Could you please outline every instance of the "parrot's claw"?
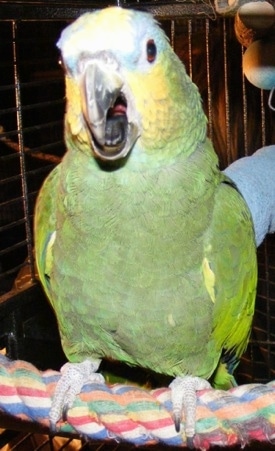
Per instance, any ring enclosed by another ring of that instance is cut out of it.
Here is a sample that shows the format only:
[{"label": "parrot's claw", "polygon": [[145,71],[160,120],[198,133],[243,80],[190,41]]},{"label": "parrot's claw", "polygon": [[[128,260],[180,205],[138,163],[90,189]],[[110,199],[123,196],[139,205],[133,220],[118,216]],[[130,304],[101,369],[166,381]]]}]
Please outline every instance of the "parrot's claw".
[{"label": "parrot's claw", "polygon": [[80,393],[83,386],[86,382],[104,383],[104,377],[100,374],[96,372],[100,364],[100,360],[86,360],[80,363],[67,363],[61,367],[61,376],[56,386],[49,415],[50,426],[51,430],[55,430],[56,424],[61,418],[66,419],[68,410],[71,408],[76,397]]},{"label": "parrot's claw", "polygon": [[196,391],[211,388],[211,386],[209,382],[199,377],[187,376],[182,377],[176,377],[170,385],[173,415],[176,431],[179,432],[182,418],[182,412],[184,412],[185,420],[185,431],[187,444],[191,449],[193,446],[193,438],[195,434],[196,412],[196,406],[197,400]]}]

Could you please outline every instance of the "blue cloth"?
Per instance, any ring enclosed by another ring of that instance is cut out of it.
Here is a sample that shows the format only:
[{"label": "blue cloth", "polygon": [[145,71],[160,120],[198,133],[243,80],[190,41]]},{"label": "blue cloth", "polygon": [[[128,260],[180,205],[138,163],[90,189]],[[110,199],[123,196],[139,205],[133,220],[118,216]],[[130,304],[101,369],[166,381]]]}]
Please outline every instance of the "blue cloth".
[{"label": "blue cloth", "polygon": [[252,156],[244,157],[234,162],[224,170],[224,173],[234,182],[246,201],[251,212],[254,225],[256,242],[257,246],[261,244],[267,234],[275,232],[275,145],[264,147],[255,152]]}]

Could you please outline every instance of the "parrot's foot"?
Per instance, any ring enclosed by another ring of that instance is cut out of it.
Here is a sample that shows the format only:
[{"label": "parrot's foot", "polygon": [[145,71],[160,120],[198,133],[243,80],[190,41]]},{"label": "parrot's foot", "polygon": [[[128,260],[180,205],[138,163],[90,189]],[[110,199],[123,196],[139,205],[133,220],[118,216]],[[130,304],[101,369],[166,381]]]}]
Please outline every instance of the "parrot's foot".
[{"label": "parrot's foot", "polygon": [[176,377],[170,385],[171,391],[171,396],[173,412],[173,417],[175,425],[176,431],[179,432],[183,410],[185,417],[185,433],[188,447],[193,448],[193,438],[195,434],[196,412],[196,408],[197,400],[196,391],[211,388],[210,383],[206,380],[199,377],[187,376],[182,377]]},{"label": "parrot's foot", "polygon": [[69,408],[71,408],[75,399],[76,395],[80,393],[83,386],[86,382],[104,383],[104,377],[100,374],[96,372],[100,364],[100,360],[89,361],[91,360],[86,360],[80,363],[67,363],[61,367],[61,376],[56,386],[52,403],[49,415],[50,426],[52,430],[54,430],[59,419],[65,417]]}]

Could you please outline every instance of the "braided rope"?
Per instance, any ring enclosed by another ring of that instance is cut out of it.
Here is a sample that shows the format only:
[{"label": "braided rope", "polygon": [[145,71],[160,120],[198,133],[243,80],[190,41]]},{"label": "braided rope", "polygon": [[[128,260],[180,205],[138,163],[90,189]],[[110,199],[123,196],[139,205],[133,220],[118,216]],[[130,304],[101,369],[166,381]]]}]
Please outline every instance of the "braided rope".
[{"label": "braided rope", "polygon": [[[144,445],[158,443],[182,447],[186,445],[183,429],[180,433],[176,433],[171,413],[170,389],[162,388],[149,391],[135,386],[116,384],[109,386],[102,384],[85,384],[67,415],[67,422],[59,422],[58,429],[61,433],[70,432],[84,435],[92,440],[110,440],[125,441],[137,445]],[[265,384],[252,384],[236,387],[227,392],[213,389],[198,392],[196,434],[193,445],[204,451],[213,445],[228,446],[236,444],[244,445],[253,440],[262,441],[272,441],[275,437],[275,381]],[[60,377],[60,373],[52,370],[41,372],[29,363],[22,361],[11,361],[1,355],[0,360],[0,411],[18,418],[38,423],[43,426],[49,427],[48,415],[56,383]]]}]

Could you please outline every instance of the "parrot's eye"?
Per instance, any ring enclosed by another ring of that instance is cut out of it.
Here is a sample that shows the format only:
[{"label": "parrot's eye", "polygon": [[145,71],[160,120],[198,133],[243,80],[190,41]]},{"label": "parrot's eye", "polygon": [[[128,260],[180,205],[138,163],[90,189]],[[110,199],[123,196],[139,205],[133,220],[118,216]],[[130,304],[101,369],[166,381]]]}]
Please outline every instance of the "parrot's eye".
[{"label": "parrot's eye", "polygon": [[156,45],[153,39],[149,39],[147,43],[147,61],[150,63],[154,62],[157,54],[157,50]]}]

